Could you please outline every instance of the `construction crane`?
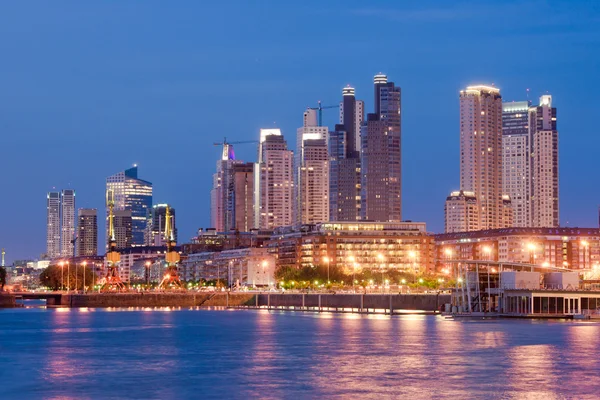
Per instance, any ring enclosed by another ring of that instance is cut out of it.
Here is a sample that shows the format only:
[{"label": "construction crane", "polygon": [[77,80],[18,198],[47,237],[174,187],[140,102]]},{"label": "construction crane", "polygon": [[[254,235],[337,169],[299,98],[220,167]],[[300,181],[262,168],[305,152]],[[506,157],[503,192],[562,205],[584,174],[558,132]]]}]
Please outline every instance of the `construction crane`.
[{"label": "construction crane", "polygon": [[117,250],[117,246],[114,225],[114,191],[109,189],[106,193],[106,202],[109,212],[108,251],[106,255],[107,265],[107,272],[104,283],[101,289],[103,291],[110,291],[114,290],[119,291],[126,288],[119,275],[120,254]]},{"label": "construction crane", "polygon": [[177,264],[180,262],[180,254],[175,250],[176,242],[174,236],[172,218],[169,207],[167,204],[165,215],[165,230],[164,234],[167,246],[167,251],[165,256],[165,260],[167,264],[167,268],[164,276],[158,288],[168,289],[170,288],[185,289],[179,277]]},{"label": "construction crane", "polygon": [[222,143],[217,142],[213,143],[216,146],[223,146],[222,160],[235,160],[235,156],[233,148],[233,145],[242,144],[260,143],[256,140],[228,142],[225,136]]},{"label": "construction crane", "polygon": [[339,108],[339,105],[326,106],[322,106],[321,101],[318,101],[318,106],[316,107],[307,107],[307,109],[312,110],[317,110],[318,112],[318,126],[323,126],[322,123],[322,111],[325,109]]}]

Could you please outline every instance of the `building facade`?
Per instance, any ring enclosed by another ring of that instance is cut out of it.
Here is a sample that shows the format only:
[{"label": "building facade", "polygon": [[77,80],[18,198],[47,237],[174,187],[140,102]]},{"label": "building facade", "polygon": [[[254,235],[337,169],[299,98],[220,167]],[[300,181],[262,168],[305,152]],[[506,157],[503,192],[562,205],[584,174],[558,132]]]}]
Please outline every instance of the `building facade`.
[{"label": "building facade", "polygon": [[61,243],[60,212],[60,192],[49,192],[47,195],[47,226],[46,249],[46,253],[49,259],[54,259],[61,256],[60,247]]},{"label": "building facade", "polygon": [[438,270],[447,264],[444,260],[450,259],[459,260],[490,260],[511,263],[531,263],[544,266],[573,269],[587,269],[600,268],[600,228],[539,228],[511,228],[442,234],[435,236],[436,248],[436,257],[438,261]]},{"label": "building facade", "polygon": [[361,220],[398,222],[402,221],[401,212],[401,94],[400,88],[395,86],[393,82],[388,82],[386,75],[379,74],[374,77],[375,105],[374,113],[367,115],[367,121],[362,126],[361,135]]},{"label": "building facade", "polygon": [[177,241],[176,214],[175,208],[168,206],[168,204],[156,204],[148,212],[148,220],[146,225],[145,240],[145,246],[166,246],[166,240],[164,236],[166,220],[166,209],[169,207],[169,212],[172,218],[171,219],[173,233],[176,243]]},{"label": "building facade", "polygon": [[[112,190],[114,194],[114,210],[128,210],[131,212],[132,226],[131,225],[132,236],[130,246],[144,246],[148,211],[152,206],[152,183],[138,178],[138,169],[135,165],[134,167],[118,173],[107,178],[106,183],[106,190]],[[108,208],[106,214],[108,218]],[[106,230],[108,233],[108,224]]]},{"label": "building facade", "polygon": [[289,225],[293,224],[294,192],[293,163],[293,152],[287,148],[286,142],[278,129],[262,130],[259,146],[259,160],[255,167],[255,210],[256,214],[255,221],[260,229],[272,229],[276,227]]},{"label": "building facade", "polygon": [[295,184],[295,198],[294,219],[296,223],[310,223],[325,222],[329,220],[329,162],[327,142],[328,128],[317,125],[317,111],[312,109],[304,112],[303,119],[303,127],[297,129],[297,143],[294,166]]},{"label": "building facade", "polygon": [[330,268],[338,268],[350,275],[354,269],[387,270],[397,270],[410,273],[426,273],[434,270],[434,238],[426,232],[426,223],[412,222],[391,223],[387,222],[376,223],[360,221],[361,222],[335,222],[282,228],[275,231],[271,240],[266,243],[270,252],[276,256],[278,268],[291,266],[296,268],[322,266],[327,263]]},{"label": "building facade", "polygon": [[61,204],[60,208],[61,212],[61,257],[72,257],[76,254],[74,253],[75,233],[75,191],[71,189],[66,189],[61,191]]},{"label": "building facade", "polygon": [[445,205],[445,233],[474,231],[479,230],[480,218],[479,212],[480,210],[479,204],[475,195],[474,192],[462,191],[454,191],[447,197]]},{"label": "building facade", "polygon": [[76,250],[76,256],[80,257],[83,256],[96,256],[98,253],[98,236],[97,213],[97,209],[82,209],[84,208],[78,210],[78,214]]},{"label": "building facade", "polygon": [[131,210],[118,210],[114,212],[114,221],[113,219],[116,244],[118,249],[123,249],[127,248],[132,247],[133,235],[132,231],[133,221],[132,214]]},{"label": "building facade", "polygon": [[340,105],[340,124],[336,125],[334,130],[329,133],[329,181],[330,185],[329,192],[329,216],[331,221],[356,221],[361,219],[361,173],[360,160],[361,138],[360,131],[364,118],[364,101],[356,100],[354,87],[346,86],[342,92],[343,99]]},{"label": "building facade", "polygon": [[254,228],[255,224],[254,217],[254,163],[238,163],[233,166],[232,179],[232,198],[231,202],[233,206],[233,214],[232,219],[234,222],[232,229],[236,231],[247,232]]},{"label": "building facade", "polygon": [[559,227],[559,187],[558,164],[558,138],[556,108],[552,106],[552,98],[549,94],[540,97],[540,106],[530,108],[530,127],[533,144],[533,199],[532,204],[533,226],[538,227]]}]

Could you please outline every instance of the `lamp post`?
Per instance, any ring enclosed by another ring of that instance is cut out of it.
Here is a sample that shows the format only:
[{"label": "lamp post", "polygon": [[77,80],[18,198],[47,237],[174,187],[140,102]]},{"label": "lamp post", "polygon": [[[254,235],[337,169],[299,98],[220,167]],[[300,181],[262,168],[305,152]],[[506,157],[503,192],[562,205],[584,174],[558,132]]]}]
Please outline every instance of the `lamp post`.
[{"label": "lamp post", "polygon": [[416,268],[415,264],[416,256],[416,252],[412,250],[408,252],[408,255],[411,260],[411,263],[413,271],[413,282],[416,283]]},{"label": "lamp post", "polygon": [[353,269],[353,273],[352,284],[353,290],[354,292],[355,280],[356,260],[354,256],[350,256],[348,259],[351,264],[352,264]]},{"label": "lamp post", "polygon": [[71,291],[70,290],[70,265],[69,261],[66,261],[68,271],[67,272],[67,292]]},{"label": "lamp post", "polygon": [[529,251],[530,260],[530,264],[532,265],[531,269],[533,270],[533,267],[535,255],[536,246],[535,243],[530,242],[530,243],[527,244],[527,248]]},{"label": "lamp post", "polygon": [[61,291],[63,290],[64,286],[64,262],[60,261],[62,262],[59,262],[59,265],[61,269],[61,283],[60,288],[61,286]]},{"label": "lamp post", "polygon": [[86,268],[87,262],[85,261],[82,262],[83,268],[83,291],[84,295],[86,293],[85,278],[86,272]]},{"label": "lamp post", "polygon": [[76,261],[75,263],[75,292],[77,292],[78,288],[78,265]]},{"label": "lamp post", "polygon": [[377,258],[381,264],[380,269],[381,267],[382,281],[381,280],[382,293],[384,290],[384,266],[385,258],[380,252],[378,255],[377,253]]},{"label": "lamp post", "polygon": [[327,283],[330,283],[330,272],[329,268],[330,260],[328,256],[324,256],[326,257],[323,257],[323,261],[327,264]]},{"label": "lamp post", "polygon": [[146,279],[146,287],[147,291],[149,289],[150,273],[150,269],[151,265],[150,261],[146,261],[145,265]]}]

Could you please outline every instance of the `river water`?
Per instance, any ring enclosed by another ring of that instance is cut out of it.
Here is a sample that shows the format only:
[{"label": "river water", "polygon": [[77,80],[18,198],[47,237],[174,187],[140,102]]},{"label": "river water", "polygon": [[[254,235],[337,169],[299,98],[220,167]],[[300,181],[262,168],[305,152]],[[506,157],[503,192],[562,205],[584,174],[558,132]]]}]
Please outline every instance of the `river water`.
[{"label": "river water", "polygon": [[30,308],[26,309],[0,309],[0,399],[45,398],[49,399],[122,398],[158,399],[219,398],[239,399],[258,398],[283,399],[323,398],[490,399],[600,399],[600,324],[592,322],[510,320],[453,321],[434,316],[386,316],[245,310],[200,310],[58,309]]}]

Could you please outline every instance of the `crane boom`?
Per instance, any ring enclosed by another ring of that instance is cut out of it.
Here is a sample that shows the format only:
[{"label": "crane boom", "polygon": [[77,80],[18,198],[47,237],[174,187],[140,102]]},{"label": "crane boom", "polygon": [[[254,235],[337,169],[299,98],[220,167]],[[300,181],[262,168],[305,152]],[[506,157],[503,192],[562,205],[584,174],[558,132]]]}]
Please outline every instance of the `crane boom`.
[{"label": "crane boom", "polygon": [[321,101],[318,101],[318,106],[316,107],[307,107],[307,109],[313,110],[317,110],[318,112],[318,126],[322,126],[322,111],[325,109],[339,108],[339,105],[323,106],[322,105]]}]

